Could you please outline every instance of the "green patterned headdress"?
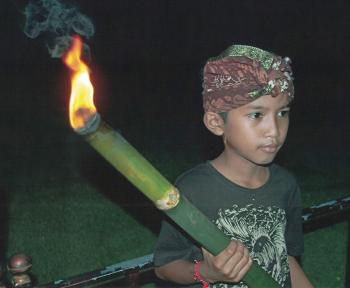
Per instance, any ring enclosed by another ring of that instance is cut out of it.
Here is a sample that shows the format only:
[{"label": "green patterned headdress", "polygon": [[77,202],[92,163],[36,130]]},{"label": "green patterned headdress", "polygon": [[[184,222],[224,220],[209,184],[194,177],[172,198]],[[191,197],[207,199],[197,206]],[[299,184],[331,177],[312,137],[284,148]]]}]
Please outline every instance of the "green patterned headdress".
[{"label": "green patterned headdress", "polygon": [[241,106],[253,101],[259,97],[265,95],[269,95],[276,96],[280,94],[287,94],[290,101],[292,101],[294,94],[294,89],[292,75],[292,71],[290,65],[291,62],[289,58],[283,58],[274,54],[255,47],[243,45],[232,45],[218,56],[210,58],[207,62],[204,68],[203,87],[203,105],[205,111],[220,112],[225,112]]}]

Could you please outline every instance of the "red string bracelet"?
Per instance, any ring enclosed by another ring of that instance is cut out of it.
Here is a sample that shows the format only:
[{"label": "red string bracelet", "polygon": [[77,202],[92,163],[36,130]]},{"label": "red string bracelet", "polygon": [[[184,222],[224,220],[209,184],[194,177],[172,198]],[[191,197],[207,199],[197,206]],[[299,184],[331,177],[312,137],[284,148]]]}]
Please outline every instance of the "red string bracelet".
[{"label": "red string bracelet", "polygon": [[203,288],[209,288],[209,284],[208,282],[204,280],[199,271],[199,261],[195,260],[194,263],[195,261],[194,268],[194,280],[198,280],[201,283]]}]

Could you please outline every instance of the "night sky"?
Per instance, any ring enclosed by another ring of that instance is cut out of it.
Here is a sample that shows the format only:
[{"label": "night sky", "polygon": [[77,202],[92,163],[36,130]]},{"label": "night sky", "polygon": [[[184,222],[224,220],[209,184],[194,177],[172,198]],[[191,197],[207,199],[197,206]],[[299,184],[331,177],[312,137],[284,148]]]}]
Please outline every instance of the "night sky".
[{"label": "night sky", "polygon": [[[214,157],[215,149],[211,145],[211,138],[201,124],[202,113],[201,100],[201,70],[208,57],[215,56],[234,43],[256,46],[291,58],[295,79],[296,96],[292,109],[290,137],[299,140],[292,143],[306,143],[314,138],[313,131],[317,131],[317,144],[338,160],[350,159],[348,148],[350,143],[349,121],[350,103],[350,2],[344,0],[322,1],[233,0],[221,1],[204,0],[199,1],[151,0],[95,0],[67,1],[61,2],[74,5],[91,20],[95,27],[95,34],[85,41],[90,46],[92,77],[95,86],[96,104],[104,119],[128,137],[128,131],[139,131],[130,136],[132,141],[149,142],[169,140],[177,144],[208,145],[202,150],[206,158]],[[26,160],[18,161],[26,152],[35,154],[38,149],[50,146],[55,149],[57,137],[76,137],[70,132],[67,112],[69,89],[69,74],[60,59],[50,57],[46,46],[56,37],[53,33],[43,33],[33,40],[23,33],[25,18],[22,12],[28,1],[0,0],[0,33],[1,37],[0,54],[0,83],[1,91],[0,114],[2,169],[4,175],[14,174]],[[39,154],[35,161],[46,162]]]},{"label": "night sky", "polygon": [[[196,121],[201,117],[201,88],[200,71],[207,58],[218,54],[233,43],[253,45],[292,58],[296,85],[295,117],[302,121],[336,121],[338,125],[345,125],[348,105],[350,49],[350,4],[345,1],[273,1],[91,1],[63,1],[75,5],[95,24],[96,34],[86,41],[91,48],[93,77],[101,91],[98,102],[100,108],[112,117],[118,114],[116,121],[122,125],[127,117],[148,122],[157,121],[168,122],[173,125]],[[34,40],[27,37],[22,31],[25,18],[21,12],[29,1],[1,1],[1,51],[0,58],[2,69],[2,108],[15,109],[17,114],[34,106],[48,111],[65,105],[65,95],[57,99],[48,93],[53,87],[48,85],[65,85],[64,68],[59,60],[50,58],[45,45],[54,39],[52,33],[43,33]],[[15,95],[13,85],[21,85],[21,80],[46,90],[45,100],[38,92],[35,99],[24,95],[19,99]],[[2,126],[9,119],[3,114]]]},{"label": "night sky", "polygon": [[[295,77],[296,96],[293,106],[290,136],[303,139],[306,144],[313,135],[302,130],[306,126],[320,132],[327,125],[324,135],[320,135],[319,143],[340,158],[348,157],[349,132],[350,40],[350,2],[343,0],[321,1],[166,1],[162,0],[134,1],[103,1],[84,0],[61,2],[74,6],[91,20],[95,28],[95,34],[84,41],[90,46],[92,79],[95,85],[95,101],[99,111],[110,124],[123,132],[138,128],[140,137],[155,140],[160,137],[177,137],[172,142],[195,141],[197,145],[211,140],[204,140],[208,135],[201,123],[202,114],[201,91],[201,70],[207,58],[217,55],[231,44],[235,43],[256,46],[291,58]],[[0,56],[1,70],[1,136],[6,144],[1,153],[8,156],[22,149],[24,144],[29,142],[44,145],[52,145],[49,134],[60,133],[69,127],[67,113],[69,89],[69,78],[67,70],[59,59],[50,57],[47,47],[57,35],[44,32],[34,39],[28,38],[23,31],[25,20],[23,12],[28,1],[14,1],[2,0],[0,6],[1,51]]]}]

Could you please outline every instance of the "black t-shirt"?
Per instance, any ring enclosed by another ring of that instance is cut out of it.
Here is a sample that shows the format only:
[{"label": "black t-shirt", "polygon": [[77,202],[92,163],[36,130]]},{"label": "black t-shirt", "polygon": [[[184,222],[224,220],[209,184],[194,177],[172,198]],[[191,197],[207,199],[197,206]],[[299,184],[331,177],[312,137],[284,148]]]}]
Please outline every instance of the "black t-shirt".
[{"label": "black t-shirt", "polygon": [[[303,241],[300,192],[294,177],[281,167],[274,164],[270,166],[270,177],[264,185],[256,189],[249,189],[238,185],[229,180],[216,170],[210,163],[206,162],[197,166],[180,176],[176,182],[181,194],[185,196],[229,237],[240,241],[248,248],[253,259],[277,281],[283,287],[291,287],[288,260],[288,256],[300,256],[303,252]],[[154,253],[154,262],[156,266],[162,266],[175,260],[182,259],[191,261],[203,259],[202,254],[198,244],[193,241],[185,232],[170,220],[163,220],[161,229]],[[220,283],[212,284],[211,287],[248,287],[242,282],[236,285]],[[185,287],[202,287],[195,284]]]}]

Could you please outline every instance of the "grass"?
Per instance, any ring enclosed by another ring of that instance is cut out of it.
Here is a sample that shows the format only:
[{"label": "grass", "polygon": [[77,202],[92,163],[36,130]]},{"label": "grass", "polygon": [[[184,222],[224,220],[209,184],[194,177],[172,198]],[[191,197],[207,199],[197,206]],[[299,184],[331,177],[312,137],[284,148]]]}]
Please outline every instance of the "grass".
[{"label": "grass", "polygon": [[322,288],[335,287],[344,287],[345,280],[347,247],[347,234],[348,228],[346,223],[342,223],[324,229],[318,230],[309,234],[306,234],[304,239],[305,243],[305,254],[303,258],[303,268],[316,287]]},{"label": "grass", "polygon": [[[41,283],[62,277],[73,275],[115,262],[115,259],[128,259],[151,252],[155,236],[147,228],[136,221],[125,209],[130,204],[126,203],[124,209],[103,194],[99,193],[97,188],[86,182],[83,176],[74,175],[74,171],[68,170],[53,159],[46,165],[28,168],[23,176],[19,171],[16,175],[16,183],[8,186],[12,193],[8,197],[9,207],[7,256],[19,251],[26,253],[33,258],[33,272]],[[131,192],[135,191],[126,191],[116,188],[114,193]],[[57,167],[64,168],[62,172]]]}]

